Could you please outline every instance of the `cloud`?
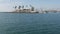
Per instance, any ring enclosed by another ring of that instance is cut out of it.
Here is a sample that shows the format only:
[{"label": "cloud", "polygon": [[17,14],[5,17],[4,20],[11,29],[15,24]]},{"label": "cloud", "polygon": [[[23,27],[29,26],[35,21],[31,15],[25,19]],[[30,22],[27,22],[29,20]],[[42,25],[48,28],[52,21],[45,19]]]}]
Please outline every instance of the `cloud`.
[{"label": "cloud", "polygon": [[[14,0],[0,0],[0,12],[9,11],[13,11],[15,9],[13,7],[16,5],[21,5],[23,3],[18,1],[17,2]],[[19,2],[19,3],[18,4],[18,2]]]},{"label": "cloud", "polygon": [[5,0],[0,0],[0,2],[3,1]]},{"label": "cloud", "polygon": [[60,7],[60,1],[59,3],[60,0],[0,0],[0,11],[13,11],[14,8],[13,8],[16,4],[17,6],[22,5],[29,5],[30,4],[36,7],[41,8],[46,8],[44,9],[51,8],[60,8],[59,5]]},{"label": "cloud", "polygon": [[13,10],[13,6],[14,4],[9,2],[9,0],[8,1],[6,0],[0,0],[0,12],[10,11]]}]

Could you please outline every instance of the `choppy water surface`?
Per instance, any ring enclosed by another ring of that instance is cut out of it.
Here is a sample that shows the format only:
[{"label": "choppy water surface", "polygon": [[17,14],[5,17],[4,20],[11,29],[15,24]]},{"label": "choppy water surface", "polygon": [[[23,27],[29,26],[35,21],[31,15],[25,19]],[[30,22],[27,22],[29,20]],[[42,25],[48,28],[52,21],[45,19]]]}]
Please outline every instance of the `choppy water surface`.
[{"label": "choppy water surface", "polygon": [[0,13],[0,34],[60,34],[60,14],[56,13],[58,14],[54,13],[56,14],[33,14],[19,13]]}]

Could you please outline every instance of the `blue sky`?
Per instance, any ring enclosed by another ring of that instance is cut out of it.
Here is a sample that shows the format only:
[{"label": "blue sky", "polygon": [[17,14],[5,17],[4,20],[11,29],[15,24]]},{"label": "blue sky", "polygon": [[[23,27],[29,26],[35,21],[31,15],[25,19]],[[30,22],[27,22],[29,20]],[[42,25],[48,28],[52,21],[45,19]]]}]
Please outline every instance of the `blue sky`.
[{"label": "blue sky", "polygon": [[17,6],[22,5],[30,5],[30,4],[34,6],[36,8],[49,9],[60,9],[60,0],[0,0],[0,11],[12,11],[14,6],[17,5]]}]

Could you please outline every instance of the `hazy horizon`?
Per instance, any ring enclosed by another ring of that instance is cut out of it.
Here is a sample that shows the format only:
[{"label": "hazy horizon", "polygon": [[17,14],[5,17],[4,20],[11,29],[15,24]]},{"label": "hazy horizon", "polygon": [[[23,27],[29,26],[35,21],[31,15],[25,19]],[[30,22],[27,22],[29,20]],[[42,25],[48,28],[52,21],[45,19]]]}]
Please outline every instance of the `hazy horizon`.
[{"label": "hazy horizon", "polygon": [[30,5],[31,4],[32,5],[36,8],[49,9],[60,9],[59,5],[60,7],[60,1],[59,3],[60,0],[0,0],[0,11],[11,11],[15,8],[13,8],[16,4],[17,6],[22,5]]}]

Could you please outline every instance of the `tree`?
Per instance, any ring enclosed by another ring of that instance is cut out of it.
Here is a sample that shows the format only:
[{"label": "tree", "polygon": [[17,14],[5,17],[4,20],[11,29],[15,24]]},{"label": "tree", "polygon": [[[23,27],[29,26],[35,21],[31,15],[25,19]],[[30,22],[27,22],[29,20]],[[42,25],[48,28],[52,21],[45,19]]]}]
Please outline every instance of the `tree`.
[{"label": "tree", "polygon": [[34,7],[31,7],[31,11],[34,11]]},{"label": "tree", "polygon": [[31,10],[32,11],[34,11],[34,7],[31,5],[30,4]]},{"label": "tree", "polygon": [[22,7],[20,6],[17,8],[20,9]]},{"label": "tree", "polygon": [[16,9],[17,7],[18,6],[13,7]]},{"label": "tree", "polygon": [[22,6],[22,10],[24,7],[25,6]]}]

